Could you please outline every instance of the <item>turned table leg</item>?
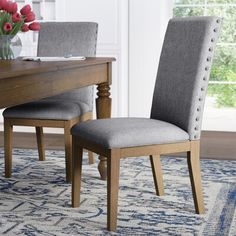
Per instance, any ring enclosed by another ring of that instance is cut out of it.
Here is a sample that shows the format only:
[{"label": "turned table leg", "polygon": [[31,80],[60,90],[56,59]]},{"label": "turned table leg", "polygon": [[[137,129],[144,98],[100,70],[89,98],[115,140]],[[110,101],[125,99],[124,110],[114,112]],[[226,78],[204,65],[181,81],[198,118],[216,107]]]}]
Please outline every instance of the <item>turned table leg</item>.
[{"label": "turned table leg", "polygon": [[[110,91],[109,93],[110,87],[108,83],[101,83],[103,84],[99,84],[97,88],[98,92],[97,91],[98,98],[96,99],[96,103],[97,119],[110,118],[111,116],[111,104]],[[98,169],[102,180],[106,180],[107,178],[107,158],[102,156],[98,156],[100,161],[98,165]]]}]

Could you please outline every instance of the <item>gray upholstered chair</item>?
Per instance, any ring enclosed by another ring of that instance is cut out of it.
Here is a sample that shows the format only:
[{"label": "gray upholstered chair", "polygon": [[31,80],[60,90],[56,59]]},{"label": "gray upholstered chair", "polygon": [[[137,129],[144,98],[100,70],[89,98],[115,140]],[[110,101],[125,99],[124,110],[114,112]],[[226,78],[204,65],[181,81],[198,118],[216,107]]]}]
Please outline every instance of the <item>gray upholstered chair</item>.
[{"label": "gray upholstered chair", "polygon": [[[12,129],[14,125],[27,126],[35,126],[36,128],[37,139],[39,155],[39,160],[45,160],[45,155],[43,137],[43,127],[59,127],[64,128],[65,146],[66,170],[66,180],[70,183],[72,172],[71,174],[72,163],[71,159],[72,141],[70,130],[73,125],[82,121],[92,119],[93,97],[93,87],[90,86],[68,92],[64,94],[21,105],[8,108],[3,112],[4,120],[5,148],[5,177],[11,177],[12,159]],[[96,55],[97,30],[98,26],[97,23],[89,22],[49,22],[41,24],[41,30],[39,33],[37,56],[66,56],[68,55],[92,57]],[[93,163],[93,157],[91,152],[89,152],[89,162]]]},{"label": "gray upholstered chair", "polygon": [[73,137],[73,169],[72,192],[72,207],[78,207],[80,203],[81,171],[82,161],[82,152],[83,148],[87,149],[107,157],[107,203],[108,207],[107,224],[108,230],[116,230],[118,198],[120,158],[134,156],[150,156],[151,163],[155,186],[157,195],[163,195],[164,191],[160,159],[160,155],[164,154],[180,152],[187,152],[187,158],[196,213],[204,213],[204,206],[201,183],[199,156],[199,144],[204,103],[213,55],[213,50],[215,46],[220,26],[221,19],[214,17],[188,17],[186,18],[174,18],[169,21],[161,54],[154,93],[150,119],[148,118],[118,118],[88,121],[73,127],[71,132]]}]

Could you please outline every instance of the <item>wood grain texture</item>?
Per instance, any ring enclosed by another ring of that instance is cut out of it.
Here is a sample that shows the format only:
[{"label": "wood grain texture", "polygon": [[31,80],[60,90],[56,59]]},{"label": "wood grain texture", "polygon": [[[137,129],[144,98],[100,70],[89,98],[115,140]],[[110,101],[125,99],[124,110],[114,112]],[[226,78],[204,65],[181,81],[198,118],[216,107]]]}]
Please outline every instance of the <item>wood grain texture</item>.
[{"label": "wood grain texture", "polygon": [[[97,91],[98,98],[96,99],[96,103],[97,119],[111,118],[112,101],[110,97],[110,86],[112,78],[112,67],[111,63],[108,63],[107,70],[107,75],[108,79],[107,82],[99,84],[97,88],[98,93]],[[106,157],[101,155],[102,156],[99,156],[100,163],[99,161],[98,169],[102,180],[106,180],[107,178],[107,163]]]},{"label": "wood grain texture", "polygon": [[161,166],[160,155],[150,155],[150,159],[151,165],[153,176],[156,192],[157,195],[160,196],[164,195],[164,188],[163,181],[162,170]]},{"label": "wood grain texture", "polygon": [[5,176],[6,178],[10,178],[11,177],[12,163],[12,138],[13,128],[10,122],[6,121],[4,123],[4,149],[5,167]]},{"label": "wood grain texture", "polygon": [[111,157],[107,159],[107,210],[107,229],[111,231],[116,231],[117,223],[118,200],[119,183],[120,165],[120,150],[118,149],[114,149],[116,150],[111,150]]},{"label": "wood grain texture", "polygon": [[44,161],[45,159],[45,149],[44,140],[43,127],[36,127],[38,126],[35,127],[36,131],[36,136],[38,149],[39,159],[40,161]]},{"label": "wood grain texture", "polygon": [[[82,61],[50,62],[41,62],[23,61],[22,59],[12,60],[0,60],[0,108],[21,104],[64,93],[75,89],[92,85],[97,85],[104,84],[100,87],[108,87],[108,91],[111,83],[111,72],[112,62],[116,60],[113,58],[103,58],[96,57],[92,58],[85,58],[87,59]],[[48,120],[44,126],[45,122],[40,120],[34,120],[29,123],[27,120],[20,119],[16,119],[14,125],[21,125],[43,127],[64,127],[64,121],[60,121],[56,122]],[[111,100],[105,93],[104,97],[102,92],[98,94],[98,107],[97,116],[101,118],[105,116],[104,114],[110,114],[111,112]],[[6,161],[9,163],[8,169],[10,169],[10,155]],[[67,179],[70,180],[69,174],[69,170],[67,167]],[[66,137],[66,143],[70,143],[68,136]],[[66,152],[70,154],[68,147],[66,147]],[[91,157],[90,153],[90,162],[92,162]]]},{"label": "wood grain texture", "polygon": [[[81,139],[78,137],[72,137],[76,140],[75,145],[79,146],[78,149],[85,148],[107,158],[107,225],[107,229],[111,231],[116,231],[117,223],[118,196],[119,184],[119,177],[120,159],[123,158],[130,157],[145,156],[150,155],[150,159],[151,163],[155,186],[157,195],[164,195],[164,189],[162,173],[161,167],[160,155],[163,154],[178,152],[188,152],[188,163],[193,195],[196,213],[204,213],[204,206],[201,185],[199,154],[200,153],[199,146],[199,141],[188,141],[180,143],[160,144],[145,146],[141,146],[116,149],[109,149],[105,148],[100,145]],[[81,171],[79,168],[80,163],[77,163],[73,170],[75,176],[79,176],[76,181],[80,180]],[[80,186],[77,182],[78,186],[74,183],[72,192],[76,197],[77,200]],[[73,206],[78,206],[78,202],[74,202],[74,197],[72,197]],[[73,154],[74,156],[79,154]]]},{"label": "wood grain texture", "polygon": [[71,121],[65,121],[64,124],[64,131],[65,149],[65,157],[66,175],[66,181],[70,183],[72,179],[72,137],[70,133],[70,129],[71,129],[73,125]]},{"label": "wood grain texture", "polygon": [[59,94],[78,88],[107,82],[110,83],[110,78],[108,73],[108,69],[114,58],[89,58],[84,61],[53,62],[30,62],[22,61],[21,59],[8,61],[0,60],[0,108],[11,106],[44,98]]},{"label": "wood grain texture", "polygon": [[75,137],[73,137],[72,142],[72,157],[73,163],[72,182],[72,207],[79,207],[80,205],[80,198],[81,180],[82,164],[83,154],[83,150],[81,146],[79,146],[79,143],[77,138]]},{"label": "wood grain texture", "polygon": [[[200,159],[206,159],[231,160],[236,160],[236,147],[235,149],[236,132],[209,131],[203,131],[201,136],[200,149]],[[37,148],[35,140],[35,135],[31,133],[19,132],[14,132],[13,143],[13,147],[28,148]],[[64,150],[64,138],[63,134],[44,133],[44,136],[46,149],[55,150]],[[4,144],[3,133],[4,132],[0,131],[0,147],[3,147]],[[183,154],[181,153],[171,154],[164,154],[170,156],[180,156]]]},{"label": "wood grain texture", "polygon": [[[7,176],[10,176],[11,169],[12,163],[12,131],[11,127],[18,125],[19,126],[36,126],[36,133],[38,148],[39,156],[39,160],[45,160],[45,152],[43,138],[43,127],[64,128],[64,138],[65,152],[66,174],[66,181],[70,183],[72,179],[72,137],[70,133],[72,126],[82,121],[91,120],[92,118],[92,112],[87,112],[81,116],[74,118],[70,120],[47,120],[29,119],[5,118],[3,123],[6,123],[6,127],[4,130],[6,138],[5,139],[5,150],[6,148],[5,163]],[[90,164],[93,160],[93,155],[94,154],[90,153]]]},{"label": "wood grain texture", "polygon": [[90,165],[95,163],[95,161],[93,153],[94,152],[88,151],[88,155],[89,163]]},{"label": "wood grain texture", "polygon": [[191,144],[191,149],[188,153],[187,151],[187,159],[189,171],[190,179],[192,188],[192,192],[194,201],[195,209],[197,214],[202,214],[205,212],[203,196],[202,189],[201,177],[200,162],[199,155],[200,151],[199,148],[200,144],[199,141],[192,141]]},{"label": "wood grain texture", "polygon": [[0,80],[2,79],[15,77],[17,76],[21,76],[37,74],[47,72],[63,71],[63,70],[83,67],[99,65],[110,62],[115,61],[115,59],[114,58],[102,57],[87,57],[86,60],[71,61],[67,61],[59,62],[61,61],[49,62],[25,61],[24,61],[20,58],[13,60],[1,60],[0,63]]}]

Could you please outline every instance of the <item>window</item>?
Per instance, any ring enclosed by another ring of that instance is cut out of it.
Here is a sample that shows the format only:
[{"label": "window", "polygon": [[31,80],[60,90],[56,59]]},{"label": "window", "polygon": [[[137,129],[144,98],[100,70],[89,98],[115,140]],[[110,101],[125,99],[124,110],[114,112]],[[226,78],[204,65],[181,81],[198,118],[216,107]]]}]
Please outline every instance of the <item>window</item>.
[{"label": "window", "polygon": [[223,24],[221,30],[220,38],[219,38],[213,64],[205,107],[203,123],[203,129],[206,130],[232,131],[236,131],[236,0],[175,0],[174,10],[174,16],[186,16],[213,15],[223,17]]}]

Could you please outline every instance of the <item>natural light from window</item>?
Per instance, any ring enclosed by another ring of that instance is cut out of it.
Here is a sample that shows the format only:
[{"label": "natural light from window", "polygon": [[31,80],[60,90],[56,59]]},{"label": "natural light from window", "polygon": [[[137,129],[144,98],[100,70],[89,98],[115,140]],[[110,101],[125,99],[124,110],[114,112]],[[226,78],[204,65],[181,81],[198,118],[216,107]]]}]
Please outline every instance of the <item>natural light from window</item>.
[{"label": "natural light from window", "polygon": [[205,107],[203,122],[203,130],[232,131],[236,132],[236,0],[175,0],[174,11],[174,16],[186,16],[213,15],[223,17],[223,23],[220,38],[218,42],[213,64]]}]

